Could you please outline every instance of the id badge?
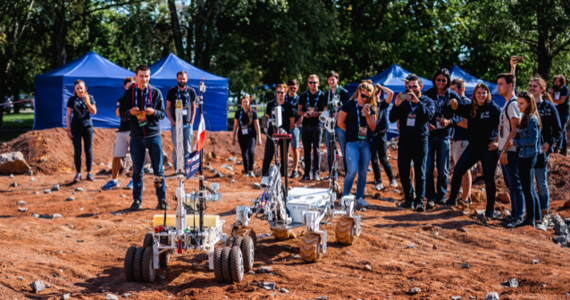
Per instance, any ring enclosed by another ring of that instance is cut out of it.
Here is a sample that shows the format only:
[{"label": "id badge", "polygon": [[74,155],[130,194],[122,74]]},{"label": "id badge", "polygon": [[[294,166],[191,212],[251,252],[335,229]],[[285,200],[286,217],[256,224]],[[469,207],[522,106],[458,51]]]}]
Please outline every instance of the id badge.
[{"label": "id badge", "polygon": [[414,127],[416,122],[416,114],[414,114],[410,113],[408,116],[407,121],[407,126]]},{"label": "id badge", "polygon": [[184,107],[183,108],[183,116],[187,116],[188,114],[188,107],[186,106]]},{"label": "id badge", "polygon": [[441,126],[441,122],[440,124],[442,118],[437,118],[436,121],[436,127],[437,129],[441,129],[445,128],[442,124]]},{"label": "id badge", "polygon": [[359,127],[358,134],[358,138],[361,139],[366,139],[367,131],[367,127]]},{"label": "id badge", "polygon": [[137,119],[140,127],[145,126],[147,123],[147,119],[145,114],[143,113],[139,113],[141,114],[137,114]]},{"label": "id badge", "polygon": [[309,111],[310,113],[314,113],[315,109],[314,107],[309,107]]},{"label": "id badge", "polygon": [[337,94],[336,93],[333,97],[333,101],[339,101],[340,99],[339,95]]},{"label": "id badge", "polygon": [[246,126],[245,126],[241,127],[242,136],[243,135],[247,135],[248,133],[248,127]]}]

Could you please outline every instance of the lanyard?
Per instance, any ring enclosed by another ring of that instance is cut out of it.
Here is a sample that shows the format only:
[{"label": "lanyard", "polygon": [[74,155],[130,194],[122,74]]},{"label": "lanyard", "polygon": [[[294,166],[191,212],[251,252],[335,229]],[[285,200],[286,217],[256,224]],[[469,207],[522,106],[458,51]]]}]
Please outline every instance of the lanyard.
[{"label": "lanyard", "polygon": [[441,109],[444,104],[446,103],[447,94],[448,93],[444,94],[444,97],[443,95],[441,99],[439,95],[438,93],[437,95],[438,103],[438,107]]},{"label": "lanyard", "polygon": [[[185,87],[185,98],[183,103],[183,107],[186,107],[187,105],[188,100],[189,98],[188,89],[189,88]],[[180,90],[181,89],[177,88],[178,94],[178,98],[181,99],[182,99],[180,92]]]},{"label": "lanyard", "polygon": [[[142,109],[144,110],[145,109],[145,105],[146,103],[144,99],[145,97],[143,93],[145,92],[141,90],[141,96],[143,104],[143,105]],[[138,107],[138,91],[135,90],[134,94],[135,96],[135,106]],[[150,104],[152,107],[152,100],[150,96],[150,84],[148,87],[148,92],[147,96],[150,100]],[[135,88],[136,90],[136,87]]]},{"label": "lanyard", "polygon": [[242,113],[241,111],[240,116],[239,118],[240,122],[242,125],[243,126],[247,125],[242,121],[243,117],[243,116],[246,112],[245,109],[242,108]]},{"label": "lanyard", "polygon": [[[317,110],[317,106],[319,98],[321,94],[321,91],[319,90],[316,95],[317,95],[315,102],[314,108],[316,112]],[[310,91],[307,91],[307,104],[310,108]]]},{"label": "lanyard", "polygon": [[[330,90],[329,91],[329,96],[327,102],[327,107],[330,111],[330,107],[329,107],[332,93],[332,89]],[[340,88],[338,85],[335,91],[335,95],[339,94],[340,92]]]},{"label": "lanyard", "polygon": [[414,113],[415,109],[416,111],[417,105],[417,103],[414,107],[410,101],[407,102],[409,103],[411,108],[411,112],[409,113]]},{"label": "lanyard", "polygon": [[[361,127],[360,124],[360,111],[359,109],[357,100],[355,100],[356,109],[357,115],[358,125],[359,129]],[[365,122],[365,126],[367,125]]]},{"label": "lanyard", "polygon": [[290,94],[286,93],[285,100],[290,103],[296,108],[297,103],[296,102],[297,97],[298,99],[298,95],[295,95],[292,100],[289,100],[289,95]]},{"label": "lanyard", "polygon": [[87,109],[87,107],[85,103],[82,98],[81,98],[77,96],[76,97],[76,98],[81,105],[82,106]]}]

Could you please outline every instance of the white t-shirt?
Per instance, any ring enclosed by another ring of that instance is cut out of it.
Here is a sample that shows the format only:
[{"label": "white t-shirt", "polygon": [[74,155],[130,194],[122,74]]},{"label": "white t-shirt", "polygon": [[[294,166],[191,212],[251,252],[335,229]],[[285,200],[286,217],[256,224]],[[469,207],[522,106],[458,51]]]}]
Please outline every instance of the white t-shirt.
[{"label": "white t-shirt", "polygon": [[[501,119],[499,131],[499,144],[498,148],[501,152],[504,147],[511,130],[511,124],[509,119],[517,118],[521,119],[521,113],[518,107],[517,101],[517,97],[513,96],[514,97],[510,99],[515,101],[507,101],[501,112]],[[512,146],[512,147],[506,150],[510,152],[516,152],[516,146]]]}]

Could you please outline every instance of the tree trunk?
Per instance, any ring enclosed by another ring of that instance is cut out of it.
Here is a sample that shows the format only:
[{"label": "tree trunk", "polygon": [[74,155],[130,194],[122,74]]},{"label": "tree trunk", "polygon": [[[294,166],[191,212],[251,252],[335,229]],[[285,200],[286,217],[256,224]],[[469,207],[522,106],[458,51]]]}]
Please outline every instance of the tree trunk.
[{"label": "tree trunk", "polygon": [[68,25],[66,20],[65,7],[62,2],[60,11],[58,12],[53,25],[53,40],[54,54],[53,58],[52,67],[55,68],[59,67],[65,64],[67,56],[66,49],[66,40]]},{"label": "tree trunk", "polygon": [[18,102],[20,99],[19,95],[19,91],[15,90],[17,91],[13,91],[13,107],[14,113],[20,113],[20,108],[23,107],[23,105],[21,106],[19,102]]},{"label": "tree trunk", "polygon": [[174,0],[168,0],[168,4],[171,16],[171,21],[172,31],[173,37],[177,51],[177,55],[184,59],[186,59],[186,55],[183,47],[180,28],[179,20],[176,7],[175,2]]},{"label": "tree trunk", "polygon": [[539,35],[538,42],[537,56],[538,68],[537,73],[547,82],[549,82],[551,77],[551,73],[553,58],[552,43],[553,45],[552,39],[547,35]]}]

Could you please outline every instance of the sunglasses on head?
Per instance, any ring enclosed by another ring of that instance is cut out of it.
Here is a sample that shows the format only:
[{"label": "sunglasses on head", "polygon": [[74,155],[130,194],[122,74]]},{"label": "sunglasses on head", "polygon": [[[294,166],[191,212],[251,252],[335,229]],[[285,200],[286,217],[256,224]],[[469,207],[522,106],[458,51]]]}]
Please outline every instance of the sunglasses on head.
[{"label": "sunglasses on head", "polygon": [[308,84],[317,84],[320,82],[309,81]]}]

